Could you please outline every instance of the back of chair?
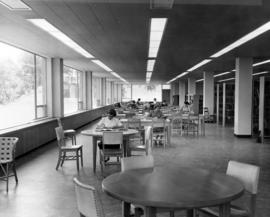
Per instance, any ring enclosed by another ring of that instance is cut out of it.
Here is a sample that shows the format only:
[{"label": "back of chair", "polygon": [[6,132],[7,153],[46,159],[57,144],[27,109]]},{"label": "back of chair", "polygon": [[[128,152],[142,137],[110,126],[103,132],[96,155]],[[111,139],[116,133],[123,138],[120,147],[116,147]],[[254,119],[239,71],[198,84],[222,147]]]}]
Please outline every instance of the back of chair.
[{"label": "back of chair", "polygon": [[0,163],[5,163],[13,161],[15,157],[15,153],[16,145],[18,141],[18,138],[16,137],[0,137]]},{"label": "back of chair", "polygon": [[60,118],[57,118],[58,125],[59,127],[63,127],[62,123]]},{"label": "back of chair", "polygon": [[129,120],[128,118],[127,126],[128,128],[133,129],[141,129],[141,120],[137,118],[130,118]]},{"label": "back of chair", "polygon": [[77,204],[78,209],[80,213],[86,217],[104,217],[102,206],[97,195],[95,188],[89,185],[84,184],[80,182],[77,178],[74,178],[73,180],[75,184],[75,189]]},{"label": "back of chair", "polygon": [[64,146],[64,134],[63,127],[58,127],[56,128],[55,128],[57,140],[58,142],[58,146],[60,147]]},{"label": "back of chair", "polygon": [[153,168],[154,166],[154,160],[152,155],[148,155],[146,156],[139,156],[129,157],[121,158],[121,171],[125,171],[135,169]]},{"label": "back of chair", "polygon": [[119,132],[109,131],[107,132],[103,132],[103,140],[102,138],[103,145],[114,145],[118,144],[122,145],[123,143],[123,132]]},{"label": "back of chair", "polygon": [[235,161],[229,161],[227,170],[226,174],[232,176],[236,178],[242,182],[245,188],[245,190],[252,194],[257,194],[258,189],[258,185],[260,168],[257,166],[249,164],[239,162]]},{"label": "back of chair", "polygon": [[146,151],[147,155],[150,154],[151,154],[152,150],[152,136],[153,130],[151,126],[147,126],[145,129],[145,144],[147,152]]}]

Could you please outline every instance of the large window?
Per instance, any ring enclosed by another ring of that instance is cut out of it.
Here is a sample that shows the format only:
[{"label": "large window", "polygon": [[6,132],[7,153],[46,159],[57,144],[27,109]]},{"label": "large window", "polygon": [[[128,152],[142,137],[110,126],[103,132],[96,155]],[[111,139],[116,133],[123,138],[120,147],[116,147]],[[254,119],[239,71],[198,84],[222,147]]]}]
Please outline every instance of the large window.
[{"label": "large window", "polygon": [[158,99],[157,100],[157,101],[161,101],[162,92],[161,85],[153,85],[155,84],[147,85],[133,84],[132,87],[132,99],[134,100],[138,100],[136,99],[141,98],[141,101],[153,101],[154,98]]},{"label": "large window", "polygon": [[95,77],[93,77],[92,80],[92,89],[93,93],[92,96],[93,108],[97,108],[101,106],[101,78]]},{"label": "large window", "polygon": [[108,105],[112,104],[112,84],[111,86],[112,82],[108,81],[106,81],[106,105]]},{"label": "large window", "polygon": [[0,42],[0,115],[0,129],[3,129],[30,122],[38,118],[42,118],[47,116],[46,101],[46,59],[31,53]]},{"label": "large window", "polygon": [[82,73],[79,71],[75,69],[65,66],[64,67],[64,114],[68,114],[76,112],[79,110],[82,110],[83,106],[82,95]]},{"label": "large window", "polygon": [[132,96],[131,95],[131,85],[127,84],[123,84],[122,87],[122,92],[121,90],[122,97],[122,101],[125,102],[130,101]]}]

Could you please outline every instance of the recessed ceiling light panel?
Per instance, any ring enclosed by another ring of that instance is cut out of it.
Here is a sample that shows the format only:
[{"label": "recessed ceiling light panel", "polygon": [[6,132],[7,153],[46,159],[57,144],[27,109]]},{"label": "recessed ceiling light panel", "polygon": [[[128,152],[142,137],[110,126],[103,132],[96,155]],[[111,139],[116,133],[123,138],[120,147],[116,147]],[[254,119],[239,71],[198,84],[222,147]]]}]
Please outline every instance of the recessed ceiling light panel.
[{"label": "recessed ceiling light panel", "polygon": [[0,4],[1,4],[6,7],[10,10],[31,10],[31,8],[30,7],[20,0],[0,0]]}]

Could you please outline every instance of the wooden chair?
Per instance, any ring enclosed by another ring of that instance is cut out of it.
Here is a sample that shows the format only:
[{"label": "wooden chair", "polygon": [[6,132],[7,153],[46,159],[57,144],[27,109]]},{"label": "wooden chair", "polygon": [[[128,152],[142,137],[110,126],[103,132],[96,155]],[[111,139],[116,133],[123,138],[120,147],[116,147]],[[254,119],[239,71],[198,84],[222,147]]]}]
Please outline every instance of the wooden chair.
[{"label": "wooden chair", "polygon": [[134,143],[138,143],[138,141],[142,144],[143,144],[143,140],[145,135],[144,130],[144,129],[141,124],[141,119],[137,118],[131,118],[129,119],[128,119],[126,127],[129,129],[134,129],[138,131],[140,133],[130,136],[129,138],[129,142],[130,144]]},{"label": "wooden chair", "polygon": [[166,120],[164,119],[158,119],[154,120],[153,118],[152,125],[153,131],[152,138],[153,144],[162,144],[164,148],[166,147],[167,143],[167,137],[168,135],[166,125]]},{"label": "wooden chair", "polygon": [[[123,132],[109,131],[107,132],[103,132],[102,143],[102,147],[100,150],[100,157],[101,173],[104,178],[104,167],[107,165],[120,165],[119,158],[123,157],[124,156],[123,147]],[[110,158],[111,157],[116,157],[118,161],[114,162],[110,162],[112,161],[106,162],[107,157],[108,158]],[[111,145],[116,146],[114,145],[119,145],[119,148],[110,148]]]},{"label": "wooden chair", "polygon": [[81,217],[105,217],[103,209],[102,204],[99,197],[97,192],[94,187],[91,186],[80,182],[77,178],[74,178],[73,181],[75,185],[75,191],[77,203],[77,206]]},{"label": "wooden chair", "polygon": [[[122,172],[134,169],[153,169],[154,167],[154,160],[152,155],[148,155],[146,156],[142,156],[126,157],[121,159],[121,170]],[[131,210],[133,210],[134,208],[135,217],[139,217],[139,216],[143,215],[143,213],[144,207],[140,205],[135,204],[131,204]],[[159,208],[158,207],[157,212],[168,212],[170,213],[170,217],[174,217],[174,210],[170,209],[163,208]]]},{"label": "wooden chair", "polygon": [[[15,176],[16,185],[18,182],[17,174],[16,172],[15,157],[15,153],[16,145],[18,141],[18,138],[16,137],[0,137],[0,167],[3,173],[3,175],[0,179],[6,181],[6,190],[8,193],[9,187],[9,177]],[[13,173],[11,173],[10,168],[12,168]]]},{"label": "wooden chair", "polygon": [[[71,139],[72,143],[72,145],[76,145],[76,131],[73,129],[66,129],[68,130],[64,130],[64,138],[67,139]],[[57,118],[58,126],[63,128],[63,126],[60,118]]]},{"label": "wooden chair", "polygon": [[136,140],[134,139],[129,141],[129,148],[132,156],[132,151],[141,152],[145,152],[146,155],[151,154],[152,150],[152,127],[150,126],[146,126],[144,130],[145,130],[145,134],[144,143],[141,142],[141,139]]},{"label": "wooden chair", "polygon": [[58,157],[58,161],[56,167],[56,169],[57,171],[61,162],[61,166],[63,166],[64,161],[67,160],[76,160],[77,166],[77,170],[79,170],[79,159],[81,159],[81,166],[83,166],[83,154],[82,145],[77,145],[67,146],[65,141],[64,132],[62,127],[59,127],[55,128],[57,138],[59,154]]},{"label": "wooden chair", "polygon": [[182,131],[182,118],[179,116],[174,116],[172,119],[171,125],[172,123],[172,129],[171,127],[172,131],[172,134],[180,134]]},{"label": "wooden chair", "polygon": [[[238,200],[234,201],[235,202],[231,204],[231,210],[230,208],[231,216],[234,217],[255,217],[256,203],[256,197],[258,190],[258,185],[260,169],[258,166],[253,165],[239,162],[235,161],[229,161],[227,170],[226,174],[235,178],[242,182],[245,189],[245,194],[243,198],[249,200],[244,202],[247,202],[248,206],[246,207],[237,204]],[[208,216],[212,216],[214,217],[219,216],[217,212],[213,209],[207,208],[202,208],[204,209],[199,209],[199,214],[200,212],[207,215]]]}]

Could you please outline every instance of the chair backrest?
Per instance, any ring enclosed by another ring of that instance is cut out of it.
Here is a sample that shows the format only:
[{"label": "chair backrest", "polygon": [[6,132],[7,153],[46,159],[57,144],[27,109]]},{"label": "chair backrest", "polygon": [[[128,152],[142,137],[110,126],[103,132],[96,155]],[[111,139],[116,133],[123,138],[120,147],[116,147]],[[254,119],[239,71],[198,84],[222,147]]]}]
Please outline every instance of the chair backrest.
[{"label": "chair backrest", "polygon": [[127,126],[128,128],[133,129],[141,129],[141,120],[137,118],[130,118],[132,119],[128,119]]},{"label": "chair backrest", "polygon": [[151,154],[152,150],[152,136],[153,130],[151,126],[147,126],[145,129],[145,144],[147,156],[149,154]]},{"label": "chair backrest", "polygon": [[64,136],[64,132],[63,127],[59,127],[55,128],[57,140],[58,142],[58,146],[61,147],[65,145]]},{"label": "chair backrest", "polygon": [[59,127],[63,127],[62,123],[60,118],[57,118],[58,125]]},{"label": "chair backrest", "polygon": [[15,157],[15,153],[16,145],[18,141],[18,138],[16,137],[0,137],[0,162],[9,162],[13,161]]},{"label": "chair backrest", "polygon": [[137,156],[121,158],[121,171],[125,171],[135,169],[153,168],[154,166],[154,160],[152,155],[149,155],[145,156]]},{"label": "chair backrest", "polygon": [[258,185],[260,169],[258,166],[253,165],[239,162],[235,161],[229,161],[226,174],[234,177],[241,181],[244,186],[246,191],[252,194],[257,194],[258,189]]},{"label": "chair backrest", "polygon": [[77,204],[78,209],[80,213],[86,217],[103,217],[105,216],[103,210],[102,205],[100,201],[97,193],[94,187],[82,183],[76,178],[73,179],[73,180],[75,184],[75,189]]},{"label": "chair backrest", "polygon": [[120,147],[123,143],[123,132],[118,132],[110,131],[106,132],[107,131],[103,132],[103,136],[102,139],[103,145],[113,145],[120,144]]}]

